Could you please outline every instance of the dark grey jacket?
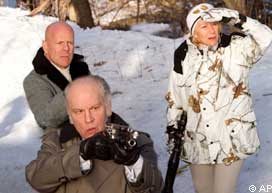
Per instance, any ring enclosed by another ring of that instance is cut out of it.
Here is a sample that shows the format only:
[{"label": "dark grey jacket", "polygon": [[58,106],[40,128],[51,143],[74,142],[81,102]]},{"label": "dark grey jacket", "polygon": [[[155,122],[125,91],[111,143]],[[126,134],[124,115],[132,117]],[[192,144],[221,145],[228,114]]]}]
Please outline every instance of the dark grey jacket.
[{"label": "dark grey jacket", "polygon": [[163,182],[161,174],[157,166],[157,157],[153,147],[153,143],[151,139],[148,135],[141,133],[137,141],[143,148],[141,154],[144,159],[143,167],[138,180],[134,183],[127,182],[124,172],[124,165],[119,165],[110,160],[110,161],[93,160],[93,169],[88,174],[84,175],[81,173],[79,155],[80,138],[74,127],[67,127],[62,129],[47,129],[44,134],[41,148],[36,159],[31,162],[26,168],[26,179],[34,189],[42,193],[114,193],[157,193],[161,192]]},{"label": "dark grey jacket", "polygon": [[[34,70],[31,71],[29,75],[26,76],[23,83],[25,94],[30,108],[33,113],[36,120],[39,126],[43,128],[52,127],[57,128],[63,123],[68,120],[68,117],[65,106],[65,100],[63,91],[68,84],[68,80],[50,63],[44,55],[44,52],[42,48],[40,48],[37,53],[33,61]],[[70,65],[70,72],[72,79],[74,79],[80,76],[86,75],[90,74],[88,67],[86,63],[82,61],[83,56],[75,54]]]}]

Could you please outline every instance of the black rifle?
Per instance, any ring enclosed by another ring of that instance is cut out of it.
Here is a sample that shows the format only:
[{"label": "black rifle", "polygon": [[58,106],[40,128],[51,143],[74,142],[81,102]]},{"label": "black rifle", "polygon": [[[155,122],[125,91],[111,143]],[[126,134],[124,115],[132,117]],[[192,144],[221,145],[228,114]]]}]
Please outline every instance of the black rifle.
[{"label": "black rifle", "polygon": [[180,119],[177,124],[178,128],[177,129],[172,126],[168,126],[167,128],[167,132],[169,136],[169,140],[174,139],[174,146],[171,153],[168,163],[167,173],[166,174],[164,187],[162,193],[173,193],[173,187],[177,171],[179,165],[180,157],[182,149],[183,143],[184,131],[186,126],[187,120],[187,113],[188,112],[184,111],[183,112]]}]

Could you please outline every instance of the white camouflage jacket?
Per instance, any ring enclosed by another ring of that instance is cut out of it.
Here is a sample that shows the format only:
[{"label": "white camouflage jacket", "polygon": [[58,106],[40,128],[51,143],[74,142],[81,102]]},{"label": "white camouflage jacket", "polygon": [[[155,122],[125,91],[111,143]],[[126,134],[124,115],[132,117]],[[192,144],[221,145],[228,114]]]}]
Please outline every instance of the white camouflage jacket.
[{"label": "white camouflage jacket", "polygon": [[244,35],[235,33],[229,36],[222,35],[220,43],[215,51],[211,51],[207,49],[200,50],[188,39],[175,51],[175,63],[174,68],[170,74],[168,92],[166,98],[168,101],[168,109],[167,114],[168,126],[172,126],[177,127],[177,122],[183,110],[187,111],[188,118],[186,128],[184,135],[184,141],[182,159],[187,162],[195,164],[211,164],[220,163],[231,164],[234,160],[243,159],[257,151],[260,145],[256,127],[256,118],[253,111],[252,100],[249,90],[248,81],[249,71],[262,55],[269,46],[272,40],[272,33],[271,29],[255,20],[247,17],[246,21],[242,26]]}]

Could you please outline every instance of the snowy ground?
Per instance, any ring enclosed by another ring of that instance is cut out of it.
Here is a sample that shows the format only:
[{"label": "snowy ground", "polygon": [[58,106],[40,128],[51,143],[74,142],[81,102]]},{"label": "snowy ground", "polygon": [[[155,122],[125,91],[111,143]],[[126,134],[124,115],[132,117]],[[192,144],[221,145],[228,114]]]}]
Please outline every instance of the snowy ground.
[{"label": "snowy ground", "polygon": [[[164,131],[166,122],[165,117],[166,104],[164,97],[167,87],[167,80],[172,64],[174,49],[181,43],[182,39],[171,40],[150,35],[146,33],[136,32],[108,31],[97,28],[85,31],[72,24],[76,34],[76,52],[85,55],[92,73],[102,75],[110,83],[113,93],[113,109],[127,120],[133,127],[149,132],[154,140],[156,150],[159,156],[159,166],[165,176],[168,157],[165,147]],[[22,86],[22,81],[32,68],[31,62],[43,38],[45,27],[56,19],[42,16],[31,18],[23,16],[27,13],[16,9],[0,8],[0,80],[1,96],[0,109],[0,193],[26,193],[33,192],[30,187],[25,181],[24,172],[25,165],[36,156],[36,152],[39,148],[41,131],[36,124],[26,102]],[[270,131],[272,107],[272,47],[251,73],[251,88],[253,93],[262,147],[258,154],[248,159],[245,164],[239,180],[237,193],[249,193],[248,187],[253,184],[259,188],[263,186],[272,187],[272,132]],[[183,193],[194,193],[189,170],[185,170],[176,180],[175,187],[176,192]],[[141,26],[138,30],[151,31]],[[258,192],[265,192],[263,188]]]}]

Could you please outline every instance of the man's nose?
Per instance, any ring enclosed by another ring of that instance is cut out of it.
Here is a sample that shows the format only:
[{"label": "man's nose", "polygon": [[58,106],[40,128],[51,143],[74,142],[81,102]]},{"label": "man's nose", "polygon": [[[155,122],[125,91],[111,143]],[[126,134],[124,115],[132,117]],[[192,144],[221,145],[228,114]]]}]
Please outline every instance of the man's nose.
[{"label": "man's nose", "polygon": [[85,116],[85,121],[88,123],[90,123],[94,121],[94,117],[92,112],[90,111],[86,111]]},{"label": "man's nose", "polygon": [[63,48],[63,49],[67,51],[71,48],[69,48],[69,43],[67,42],[68,43],[64,43]]}]

